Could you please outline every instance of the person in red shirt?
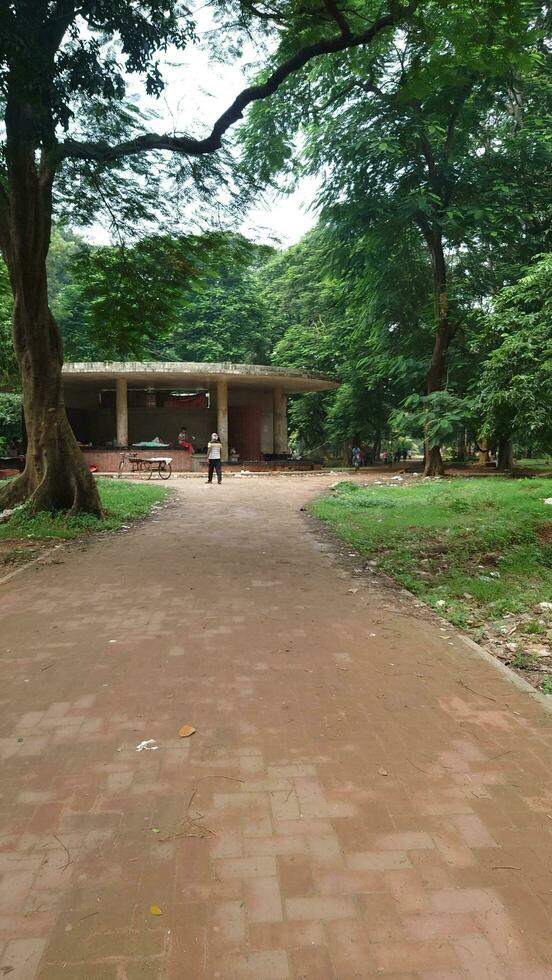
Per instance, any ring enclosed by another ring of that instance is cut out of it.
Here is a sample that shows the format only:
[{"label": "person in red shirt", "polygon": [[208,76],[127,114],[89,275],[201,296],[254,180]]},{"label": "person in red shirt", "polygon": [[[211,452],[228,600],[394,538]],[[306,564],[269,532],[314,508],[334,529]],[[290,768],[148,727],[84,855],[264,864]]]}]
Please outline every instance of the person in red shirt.
[{"label": "person in red shirt", "polygon": [[178,439],[177,439],[179,447],[186,449],[192,455],[194,451],[192,442],[189,440],[186,427],[182,427],[178,435]]}]

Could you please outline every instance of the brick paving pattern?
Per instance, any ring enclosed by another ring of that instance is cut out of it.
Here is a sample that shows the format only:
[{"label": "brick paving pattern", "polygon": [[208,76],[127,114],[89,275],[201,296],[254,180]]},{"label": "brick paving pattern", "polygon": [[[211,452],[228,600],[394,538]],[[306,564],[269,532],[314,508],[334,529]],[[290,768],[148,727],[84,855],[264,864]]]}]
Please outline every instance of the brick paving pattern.
[{"label": "brick paving pattern", "polygon": [[[220,489],[188,481],[153,522],[116,535],[103,535],[84,549],[73,546],[50,564],[29,569],[1,587],[0,977],[21,980],[352,980],[384,976],[385,980],[541,980],[552,977],[552,714],[408,598],[343,570],[331,547],[299,511],[307,497],[330,480],[292,478],[228,479]],[[189,740],[177,736],[184,723],[198,730]],[[159,747],[136,751],[149,738]]]}]

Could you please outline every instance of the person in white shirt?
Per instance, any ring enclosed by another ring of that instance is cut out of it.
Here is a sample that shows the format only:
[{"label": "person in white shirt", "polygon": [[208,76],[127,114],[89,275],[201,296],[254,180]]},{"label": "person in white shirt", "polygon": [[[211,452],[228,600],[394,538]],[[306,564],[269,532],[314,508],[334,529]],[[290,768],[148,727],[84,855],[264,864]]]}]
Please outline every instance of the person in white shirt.
[{"label": "person in white shirt", "polygon": [[222,464],[221,460],[222,450],[222,445],[217,432],[211,434],[211,439],[208,444],[208,451],[207,455],[208,461],[208,478],[207,483],[211,485],[214,471],[216,471],[218,484],[220,485],[222,481]]}]

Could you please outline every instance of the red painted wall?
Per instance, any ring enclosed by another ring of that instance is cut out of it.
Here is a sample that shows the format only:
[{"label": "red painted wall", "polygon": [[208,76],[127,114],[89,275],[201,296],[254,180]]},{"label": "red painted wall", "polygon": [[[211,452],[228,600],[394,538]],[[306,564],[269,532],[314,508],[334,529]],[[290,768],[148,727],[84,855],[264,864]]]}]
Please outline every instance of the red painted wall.
[{"label": "red painted wall", "polygon": [[261,460],[261,407],[257,405],[244,405],[242,406],[229,406],[228,415],[229,449],[235,448],[241,460]]}]

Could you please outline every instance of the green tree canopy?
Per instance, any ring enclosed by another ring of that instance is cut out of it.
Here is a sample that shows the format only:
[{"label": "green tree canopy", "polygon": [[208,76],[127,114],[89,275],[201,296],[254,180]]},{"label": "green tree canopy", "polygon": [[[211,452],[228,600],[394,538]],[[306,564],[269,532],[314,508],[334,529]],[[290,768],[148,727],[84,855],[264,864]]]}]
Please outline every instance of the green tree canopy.
[{"label": "green tree canopy", "polygon": [[[550,150],[545,121],[552,103],[548,73],[549,56],[542,44],[542,26],[531,3],[492,2],[480,4],[475,19],[471,3],[421,5],[399,40],[384,35],[370,51],[346,51],[334,62],[319,60],[303,76],[290,78],[272,103],[256,105],[242,134],[246,159],[269,182],[278,170],[322,175],[319,204],[325,227],[353,255],[359,255],[355,242],[377,234],[383,248],[393,250],[410,228],[428,250],[427,281],[432,282],[434,309],[434,344],[426,365],[426,391],[437,394],[450,383],[451,345],[467,329],[470,307],[504,284],[520,265],[542,248],[542,230],[550,206],[541,174],[550,171]],[[439,446],[428,439],[427,472],[442,472]],[[295,132],[301,131],[302,153],[296,154]],[[272,142],[266,140],[266,131],[274,133]]]},{"label": "green tree canopy", "polygon": [[517,283],[502,290],[487,321],[488,341],[492,349],[483,364],[479,384],[479,409],[481,413],[484,435],[490,440],[505,444],[505,452],[509,454],[509,444],[514,437],[526,448],[549,448],[552,442],[552,253],[541,257]]},{"label": "green tree canopy", "polygon": [[[81,0],[12,0],[0,6],[0,104],[4,125],[0,133],[0,244],[15,298],[13,338],[21,379],[29,446],[24,473],[0,491],[0,505],[11,505],[28,498],[30,509],[88,511],[99,516],[101,509],[97,488],[83,460],[65,414],[61,378],[63,352],[59,332],[48,303],[46,264],[55,199],[73,200],[89,220],[100,200],[107,211],[117,210],[118,192],[132,166],[137,171],[136,192],[120,209],[130,221],[135,213],[147,220],[143,205],[160,171],[159,154],[178,154],[181,191],[190,197],[201,183],[229,194],[224,172],[224,136],[253,102],[272,96],[290,75],[300,71],[314,58],[372,44],[379,35],[404,22],[416,4],[390,0],[388,9],[375,2],[352,5],[350,20],[345,22],[337,4],[319,0],[305,4],[291,0],[251,3],[247,0],[213,0],[214,28],[210,35],[216,58],[240,58],[244,39],[264,42],[270,53],[257,84],[246,86],[210,125],[190,118],[172,132],[158,133],[149,129],[149,121],[133,112],[129,94],[131,78],[139,78],[149,95],[159,96],[165,84],[159,60],[169,50],[182,60],[183,49],[203,44],[194,19],[200,8],[175,0]],[[147,161],[156,169],[152,176],[147,169]]]}]

